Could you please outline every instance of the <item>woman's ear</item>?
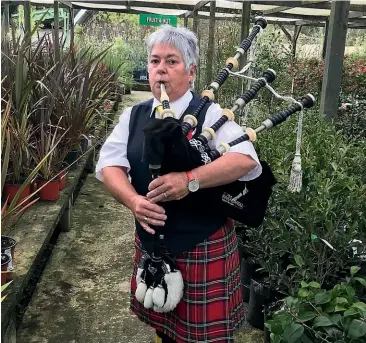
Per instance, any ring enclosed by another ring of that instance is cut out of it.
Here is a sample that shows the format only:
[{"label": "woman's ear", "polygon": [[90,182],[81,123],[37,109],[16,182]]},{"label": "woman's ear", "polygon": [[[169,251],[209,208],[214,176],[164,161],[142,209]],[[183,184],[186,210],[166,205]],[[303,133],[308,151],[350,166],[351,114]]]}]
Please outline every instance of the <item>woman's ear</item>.
[{"label": "woman's ear", "polygon": [[194,81],[197,70],[197,66],[195,64],[191,66],[190,69],[189,73],[190,75],[190,81]]}]

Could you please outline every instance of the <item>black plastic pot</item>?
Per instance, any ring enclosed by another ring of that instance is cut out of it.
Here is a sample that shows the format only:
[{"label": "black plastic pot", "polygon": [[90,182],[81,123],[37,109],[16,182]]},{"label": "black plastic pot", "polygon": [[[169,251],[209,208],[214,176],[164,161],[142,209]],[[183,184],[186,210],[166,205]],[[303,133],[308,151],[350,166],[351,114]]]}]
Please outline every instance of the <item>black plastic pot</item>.
[{"label": "black plastic pot", "polygon": [[14,268],[14,257],[15,247],[17,243],[13,238],[6,236],[1,236],[1,253],[9,256],[9,260],[7,266],[8,266],[7,270],[13,270]]},{"label": "black plastic pot", "polygon": [[8,265],[10,261],[10,257],[8,254],[2,253],[1,254],[1,285],[4,285],[7,281],[7,277]]},{"label": "black plastic pot", "polygon": [[[66,156],[64,160],[64,164],[65,163],[68,165],[70,165],[78,159],[79,155],[79,151],[75,149],[70,151],[69,151]],[[75,163],[69,168],[71,169],[75,169],[77,167],[77,163]]]},{"label": "black plastic pot", "polygon": [[84,138],[82,140],[81,138],[79,145],[80,143],[81,152],[84,153],[88,150],[88,139]]},{"label": "black plastic pot", "polygon": [[5,253],[1,253],[1,270],[3,271],[7,271],[8,265],[10,261],[10,257],[9,255]]},{"label": "black plastic pot", "polygon": [[264,306],[271,301],[271,296],[270,298],[271,293],[270,288],[266,285],[251,278],[250,291],[250,296],[248,308],[247,321],[254,327],[263,331],[264,327]]},{"label": "black plastic pot", "polygon": [[243,301],[245,302],[249,302],[250,294],[250,289],[251,279],[253,275],[253,264],[249,261],[243,258],[241,260],[241,277],[242,291]]},{"label": "black plastic pot", "polygon": [[1,239],[1,253],[11,253],[12,258],[14,258],[14,250],[17,243],[16,240],[8,236],[3,236],[2,234]]}]

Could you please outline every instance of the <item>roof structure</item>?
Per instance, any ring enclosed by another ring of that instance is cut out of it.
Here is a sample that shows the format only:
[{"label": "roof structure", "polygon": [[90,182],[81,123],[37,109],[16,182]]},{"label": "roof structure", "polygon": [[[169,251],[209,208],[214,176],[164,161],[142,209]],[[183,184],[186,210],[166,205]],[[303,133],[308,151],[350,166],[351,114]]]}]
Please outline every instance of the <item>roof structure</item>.
[{"label": "roof structure", "polygon": [[[127,1],[99,0],[67,1],[42,0],[18,1],[2,1],[1,5],[7,14],[3,17],[8,21],[9,11],[9,4],[24,4],[25,31],[30,32],[30,18],[31,12],[30,3],[46,6],[53,6],[55,15],[54,25],[55,49],[59,43],[59,7],[67,7],[70,15],[71,45],[74,38],[73,27],[76,19],[80,20],[86,12],[91,13],[95,11],[109,11],[135,14],[148,13],[173,15],[184,18],[184,25],[187,26],[188,18],[193,17],[193,31],[197,32],[197,18],[210,19],[210,26],[216,20],[241,20],[241,37],[245,38],[249,30],[249,23],[258,15],[264,16],[269,24],[278,24],[292,43],[294,53],[296,53],[296,41],[303,26],[314,26],[325,27],[323,54],[325,65],[320,103],[320,112],[328,118],[334,117],[337,112],[337,105],[341,84],[343,60],[346,38],[347,28],[366,29],[366,0],[354,0],[348,1],[324,0],[290,1],[254,0],[249,2],[242,0],[219,0],[214,2],[207,0],[131,0]],[[292,35],[284,26],[289,24],[295,27]],[[215,30],[209,29],[209,41],[213,36]],[[73,9],[81,9],[75,18]],[[212,60],[213,54],[208,54],[208,60]],[[210,11],[211,7],[215,11]]]},{"label": "roof structure", "polygon": [[[173,15],[184,18],[192,16],[193,12],[197,11],[197,18],[208,19],[210,8],[210,1],[186,0],[175,1],[173,0],[160,0],[162,1],[148,0],[120,1],[116,0],[85,0],[83,1],[58,1],[63,5],[79,9],[103,11],[113,11],[123,13],[151,13]],[[262,15],[266,17],[269,23],[277,23],[286,25],[319,26],[324,26],[329,19],[332,1],[315,0],[303,1],[282,1],[260,0],[258,1],[251,1],[251,13],[253,18],[257,15]],[[229,19],[230,20],[236,19],[241,20],[243,1],[237,0],[220,0],[216,2],[216,19],[221,20]],[[366,0],[352,0],[350,3],[350,9],[348,19],[348,27],[353,28],[366,28]],[[48,5],[52,5],[54,0],[33,0],[32,3]]]}]

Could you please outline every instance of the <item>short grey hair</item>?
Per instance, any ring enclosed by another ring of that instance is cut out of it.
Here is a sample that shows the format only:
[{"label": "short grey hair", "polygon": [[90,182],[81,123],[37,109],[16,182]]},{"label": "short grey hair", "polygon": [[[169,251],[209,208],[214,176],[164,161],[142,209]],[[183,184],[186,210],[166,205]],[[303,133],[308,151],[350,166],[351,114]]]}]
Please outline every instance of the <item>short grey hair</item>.
[{"label": "short grey hair", "polygon": [[148,57],[150,57],[152,49],[155,44],[166,44],[170,45],[174,47],[181,53],[187,73],[192,65],[197,65],[199,56],[199,48],[197,42],[197,38],[193,32],[186,28],[182,27],[173,27],[169,25],[162,25],[158,30],[152,33],[149,37],[147,41],[147,45]]}]

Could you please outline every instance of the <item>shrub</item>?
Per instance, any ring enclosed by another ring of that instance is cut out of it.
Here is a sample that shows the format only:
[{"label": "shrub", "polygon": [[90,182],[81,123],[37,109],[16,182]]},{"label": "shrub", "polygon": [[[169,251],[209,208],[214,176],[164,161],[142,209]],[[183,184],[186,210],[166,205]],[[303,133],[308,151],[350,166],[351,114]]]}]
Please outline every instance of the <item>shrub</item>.
[{"label": "shrub", "polygon": [[314,280],[322,284],[333,274],[344,268],[352,254],[349,242],[356,238],[365,241],[366,235],[366,177],[364,171],[366,167],[366,143],[347,142],[342,133],[335,130],[334,125],[326,121],[315,112],[309,112],[305,116],[303,132],[302,154],[303,186],[301,193],[290,193],[287,189],[291,165],[295,150],[295,128],[296,120],[292,120],[271,131],[260,136],[258,144],[256,148],[262,158],[270,163],[278,180],[269,207],[266,220],[259,229],[248,230],[249,240],[246,247],[255,257],[269,275],[270,279],[281,289],[291,294],[295,292],[301,280]]}]

